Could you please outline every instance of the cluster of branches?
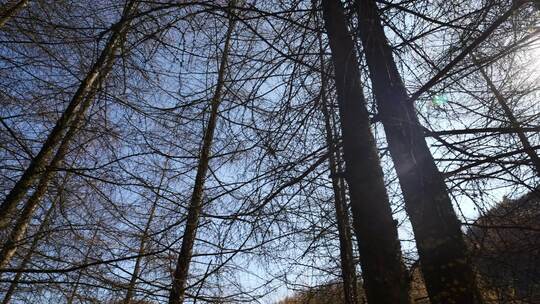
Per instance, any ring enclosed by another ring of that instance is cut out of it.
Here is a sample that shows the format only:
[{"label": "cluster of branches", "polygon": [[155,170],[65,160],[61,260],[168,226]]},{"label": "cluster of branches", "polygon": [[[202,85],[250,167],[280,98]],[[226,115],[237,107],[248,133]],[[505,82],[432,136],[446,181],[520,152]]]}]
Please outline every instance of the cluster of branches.
[{"label": "cluster of branches", "polygon": [[[373,0],[269,1],[154,1],[20,0],[4,2],[0,8],[0,285],[3,303],[94,303],[273,302],[293,290],[339,281],[344,303],[411,303],[428,299],[432,303],[483,303],[491,299],[510,301],[515,288],[511,279],[491,280],[478,267],[474,254],[493,243],[477,241],[489,234],[484,229],[504,227],[484,217],[502,197],[526,194],[538,203],[540,124],[539,3],[532,1],[377,1]],[[536,222],[517,218],[508,229],[529,231],[527,240],[538,239]],[[410,289],[420,272],[426,296]],[[521,251],[538,252],[538,241]],[[529,293],[525,303],[538,295]]]}]

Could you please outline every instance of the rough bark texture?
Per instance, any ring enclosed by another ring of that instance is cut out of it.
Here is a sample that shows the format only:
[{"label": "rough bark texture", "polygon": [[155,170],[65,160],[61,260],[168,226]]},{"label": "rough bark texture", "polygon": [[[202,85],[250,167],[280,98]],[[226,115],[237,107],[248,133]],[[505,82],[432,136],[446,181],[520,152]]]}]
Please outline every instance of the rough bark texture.
[{"label": "rough bark texture", "polygon": [[532,146],[525,133],[522,129],[521,123],[518,121],[509,105],[508,100],[504,97],[480,64],[477,60],[474,55],[471,54],[474,63],[479,70],[481,75],[494,95],[498,103],[502,109],[512,128],[516,130],[516,133],[526,153],[529,157],[536,172],[537,176],[540,176],[540,159],[535,150]]},{"label": "rough bark texture", "polygon": [[329,166],[331,174],[333,192],[334,194],[334,202],[340,247],[340,258],[342,274],[344,294],[346,304],[359,304],[358,285],[355,264],[353,258],[353,248],[350,228],[348,208],[347,209],[345,186],[343,178],[338,177],[340,171],[338,152],[335,146],[334,135],[332,128],[332,124],[331,115],[328,110],[325,89],[323,80],[323,87],[321,91],[322,100],[321,105],[323,113],[325,117],[326,140],[329,151]]},{"label": "rough bark texture", "polygon": [[[193,246],[195,241],[203,199],[205,181],[208,169],[214,132],[216,126],[218,115],[218,110],[221,100],[225,77],[227,64],[227,59],[229,51],[231,38],[234,27],[235,21],[234,17],[230,13],[228,26],[220,64],[218,72],[218,77],[215,91],[211,101],[211,110],[210,114],[204,135],[192,194],[189,206],[183,238],[179,256],[173,276],[172,287],[169,297],[169,304],[178,304],[183,303],[192,254]],[[234,1],[231,1],[230,7],[234,7]]]},{"label": "rough bark texture", "polygon": [[19,203],[27,193],[32,185],[47,166],[47,164],[57,145],[63,140],[64,134],[77,114],[77,110],[80,106],[92,93],[100,79],[104,77],[113,61],[115,53],[121,43],[130,22],[129,15],[135,6],[136,1],[130,1],[126,6],[121,20],[115,25],[115,29],[109,39],[107,44],[94,64],[78,88],[71,100],[54,127],[49,134],[45,142],[39,152],[30,162],[27,168],[8,194],[0,206],[0,230],[4,229],[10,224],[12,216]]},{"label": "rough bark texture", "polygon": [[333,59],[335,74],[335,80],[339,103],[345,163],[346,168],[345,175],[349,187],[354,228],[358,241],[364,286],[368,302],[372,304],[381,303],[409,303],[408,292],[405,270],[402,264],[400,246],[397,236],[397,230],[393,219],[374,138],[370,129],[370,124],[360,81],[360,75],[353,41],[348,30],[342,5],[339,0],[323,0],[323,13]]},{"label": "rough bark texture", "polygon": [[418,121],[413,104],[408,99],[407,93],[392,56],[392,50],[387,41],[381,23],[375,0],[355,0],[359,21],[359,31],[378,104],[379,114],[385,129],[389,147],[399,179],[405,200],[406,208],[413,226],[423,274],[432,303],[454,303],[459,304],[478,303],[474,272],[469,262],[469,258],[460,225],[450,200],[442,174],[438,170],[425,140],[421,126]]},{"label": "rough bark texture", "polygon": [[16,14],[23,8],[27,6],[29,2],[29,0],[21,0],[11,5],[5,4],[0,13],[0,28],[1,28]]},{"label": "rough bark texture", "polygon": [[353,248],[346,194],[346,188],[344,178],[339,176],[339,172],[343,171],[340,150],[337,144],[337,133],[335,129],[337,125],[334,114],[330,109],[327,93],[327,83],[326,66],[324,56],[324,49],[321,32],[318,37],[320,53],[319,57],[321,70],[321,89],[320,93],[321,101],[321,110],[324,116],[326,141],[328,147],[329,161],[328,163],[331,175],[332,185],[334,196],[334,203],[340,247],[340,257],[343,286],[344,299],[346,304],[358,304],[360,300],[358,292],[358,283],[353,253]]}]

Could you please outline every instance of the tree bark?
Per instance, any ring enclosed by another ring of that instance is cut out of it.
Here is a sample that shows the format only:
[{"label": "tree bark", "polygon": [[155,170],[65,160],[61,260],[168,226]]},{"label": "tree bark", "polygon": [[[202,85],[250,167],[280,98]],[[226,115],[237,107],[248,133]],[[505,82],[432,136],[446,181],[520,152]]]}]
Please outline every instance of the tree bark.
[{"label": "tree bark", "polygon": [[54,152],[55,148],[62,139],[64,134],[77,114],[77,110],[80,106],[92,93],[100,79],[104,78],[108,72],[108,68],[114,61],[115,52],[119,47],[128,27],[130,20],[129,16],[134,8],[136,1],[130,1],[125,7],[122,18],[115,26],[112,34],[97,60],[92,67],[78,88],[67,107],[48,136],[42,147],[38,153],[30,162],[27,168],[0,205],[0,230],[4,229],[10,224],[12,215],[15,211],[19,203],[27,193],[32,185],[47,166],[48,161]]},{"label": "tree bark", "polygon": [[9,5],[5,4],[0,14],[0,28],[1,28],[16,14],[23,8],[27,6],[29,2],[29,0],[21,0],[8,7],[8,6]]},{"label": "tree bark", "polygon": [[334,130],[337,125],[333,114],[329,109],[329,102],[327,96],[327,81],[322,38],[322,34],[318,35],[319,44],[321,76],[321,110],[324,116],[325,124],[325,134],[329,157],[329,166],[334,196],[334,203],[340,248],[340,257],[343,285],[344,299],[346,304],[358,304],[360,299],[358,293],[358,283],[353,253],[353,249],[346,195],[345,180],[338,175],[342,170],[339,148],[336,143],[337,136]]},{"label": "tree bark", "polygon": [[353,258],[353,248],[350,228],[348,208],[347,208],[345,188],[343,178],[338,177],[340,171],[338,152],[335,145],[335,137],[332,128],[332,122],[328,108],[326,96],[325,81],[323,80],[321,91],[321,105],[325,120],[326,141],[328,146],[329,154],[329,167],[331,174],[332,185],[334,196],[334,203],[340,247],[340,257],[344,292],[346,304],[359,304],[358,288],[358,284],[355,264]]},{"label": "tree bark", "polygon": [[[61,194],[59,194],[56,199],[51,205],[45,214],[41,223],[38,228],[36,233],[28,250],[24,256],[17,269],[24,269],[30,260],[40,240],[40,236],[48,225],[50,217],[54,209],[56,204],[56,200],[60,200]],[[8,304],[16,290],[21,279],[24,273],[22,272],[17,272],[3,298],[2,304]]]},{"label": "tree bark", "polygon": [[5,267],[9,262],[16,252],[19,243],[23,238],[33,215],[36,209],[39,205],[47,191],[50,182],[63,161],[68,151],[70,144],[84,122],[84,116],[94,99],[99,86],[103,82],[110,71],[114,62],[113,56],[110,56],[102,70],[100,76],[96,81],[94,86],[82,102],[71,121],[67,131],[62,140],[54,156],[47,167],[44,168],[44,171],[41,175],[35,190],[26,202],[11,231],[7,239],[2,242],[2,246],[0,250],[0,268]]},{"label": "tree bark", "polygon": [[[168,302],[170,304],[178,304],[183,303],[185,295],[185,291],[194,242],[196,237],[200,214],[202,207],[205,181],[208,169],[214,132],[217,123],[218,113],[218,109],[221,102],[222,92],[223,91],[231,38],[235,23],[235,19],[231,13],[229,13],[229,21],[222,54],[218,71],[218,77],[216,87],[211,102],[211,109],[203,139],[196,175],[194,186],[188,210],[187,218],[180,251],[175,270],[173,275],[172,286]],[[235,0],[229,2],[229,9],[235,6]]]},{"label": "tree bark", "polygon": [[473,54],[471,56],[473,62],[486,82],[490,90],[491,90],[510,123],[511,128],[515,129],[515,132],[519,139],[526,153],[529,157],[533,165],[533,167],[536,172],[537,176],[540,176],[540,159],[524,132],[523,132],[521,123],[518,121],[509,105],[507,99],[503,96],[499,90],[495,85],[484,69]]},{"label": "tree bark", "polygon": [[5,267],[16,253],[20,242],[24,237],[33,215],[46,193],[51,179],[53,178],[57,169],[61,164],[68,151],[70,142],[77,132],[84,119],[84,114],[94,98],[94,92],[85,99],[73,121],[73,125],[70,126],[51,162],[41,176],[35,191],[25,203],[21,213],[18,217],[7,239],[2,242],[2,246],[0,250],[0,268]]},{"label": "tree bark", "polygon": [[345,164],[345,178],[349,186],[354,230],[357,236],[365,291],[369,304],[382,303],[410,303],[405,270],[402,260],[396,225],[393,219],[374,138],[371,132],[368,112],[360,81],[360,72],[352,38],[349,33],[343,8],[339,0],[323,0],[323,14],[333,59],[342,133]]},{"label": "tree bark", "polygon": [[390,151],[398,176],[405,200],[406,209],[410,217],[420,258],[421,268],[430,298],[433,304],[441,303],[456,303],[463,304],[479,302],[473,269],[469,261],[468,250],[464,241],[459,221],[452,206],[442,174],[438,170],[425,140],[422,128],[417,118],[414,106],[408,99],[407,92],[392,56],[392,50],[387,41],[375,1],[371,0],[355,0],[359,21],[359,34],[363,45],[381,120],[384,126]]}]

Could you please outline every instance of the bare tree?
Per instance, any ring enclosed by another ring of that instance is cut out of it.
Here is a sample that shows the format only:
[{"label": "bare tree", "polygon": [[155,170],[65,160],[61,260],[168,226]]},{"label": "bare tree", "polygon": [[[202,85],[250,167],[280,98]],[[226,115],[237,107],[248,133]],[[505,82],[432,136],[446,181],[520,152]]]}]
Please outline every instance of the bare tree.
[{"label": "bare tree", "polygon": [[[370,302],[407,303],[407,282],[413,280],[410,295],[418,303],[430,301],[418,269],[425,266],[426,249],[434,265],[449,257],[462,243],[437,238],[442,232],[463,233],[464,226],[480,232],[481,240],[464,236],[479,274],[479,291],[488,301],[501,301],[491,295],[500,291],[505,302],[535,302],[527,289],[512,280],[534,276],[521,261],[534,261],[535,225],[521,220],[528,211],[519,204],[509,204],[516,217],[503,217],[501,222],[487,221],[504,195],[511,201],[539,187],[532,154],[540,150],[540,113],[535,56],[539,43],[538,10],[531,1],[425,1],[377,2],[374,24],[383,24],[384,33],[376,29],[367,31],[375,44],[364,43],[364,18],[359,18],[352,1],[267,1],[218,2],[214,1],[139,1],[123,24],[125,2],[76,0],[72,1],[29,1],[27,6],[12,15],[0,31],[0,197],[15,201],[0,235],[0,250],[4,264],[0,269],[0,291],[8,302],[137,303],[151,304],[171,301],[171,280],[185,303],[273,303],[286,294],[291,301],[365,303],[364,283]],[[109,57],[97,68],[96,63],[122,24],[127,28]],[[442,276],[449,270],[457,280],[466,274],[440,267],[428,272],[444,291]],[[68,106],[94,66],[98,73],[72,108]],[[65,109],[73,109],[54,141],[48,140]],[[500,94],[518,124],[513,124],[496,98]],[[414,238],[418,226],[432,239]],[[492,247],[499,237],[508,235],[506,245]],[[231,19],[234,23],[228,47],[224,47]],[[481,67],[498,92],[493,91],[477,67]],[[505,257],[485,263],[480,257],[499,255]],[[396,141],[403,161],[399,168],[396,162]],[[332,34],[324,19],[341,28]],[[342,13],[323,18],[329,7]],[[39,162],[45,142],[53,143]],[[3,5],[2,13],[21,1]]]},{"label": "bare tree", "polygon": [[[124,10],[121,20],[116,24],[107,44],[102,51],[99,57],[81,83],[71,100],[54,127],[51,131],[39,152],[31,161],[21,177],[17,181],[0,206],[0,229],[4,229],[9,225],[12,215],[21,199],[26,195],[31,186],[42,172],[47,168],[47,164],[57,145],[64,138],[64,134],[74,120],[78,112],[77,108],[84,108],[84,100],[88,105],[90,102],[89,96],[92,96],[93,92],[98,84],[107,74],[115,59],[115,55],[128,28],[131,20],[130,16],[136,7],[136,1],[129,1]],[[63,156],[63,152],[61,151],[57,153],[59,162]],[[64,150],[69,143],[69,139],[64,142]],[[36,197],[41,196],[43,194],[37,193]],[[47,182],[45,177],[44,181],[45,187]]]},{"label": "bare tree", "polygon": [[335,120],[329,109],[329,102],[327,98],[326,85],[326,79],[323,55],[322,40],[320,37],[321,43],[321,68],[323,71],[321,74],[321,109],[323,113],[325,122],[326,141],[328,146],[329,159],[328,163],[331,176],[338,233],[340,245],[340,255],[341,269],[343,281],[343,287],[345,298],[345,303],[350,304],[354,304],[359,303],[358,287],[358,283],[353,253],[353,248],[346,192],[345,183],[344,179],[338,175],[343,172],[343,168],[340,157],[339,146],[337,145],[338,139],[333,129],[336,124]]},{"label": "bare tree", "polygon": [[392,51],[383,29],[376,2],[368,0],[355,1],[359,22],[359,33],[365,52],[375,95],[378,103],[379,116],[384,126],[390,151],[399,179],[405,200],[407,212],[411,220],[419,254],[422,271],[432,303],[476,303],[480,302],[475,281],[475,275],[469,260],[468,251],[462,235],[461,227],[451,203],[443,177],[436,165],[424,138],[423,131],[415,112],[414,104],[410,102],[407,92],[392,56]]},{"label": "bare tree", "polygon": [[[214,133],[217,123],[219,107],[225,85],[228,55],[230,51],[230,45],[235,23],[235,17],[232,12],[229,12],[229,20],[219,66],[217,82],[210,106],[210,115],[205,130],[201,148],[193,190],[188,210],[187,218],[180,251],[173,276],[172,289],[169,298],[169,304],[176,304],[183,303],[193,248],[199,223],[199,218],[203,202],[205,181],[208,170]],[[235,5],[234,1],[229,3],[228,10],[232,10]]]},{"label": "bare tree", "polygon": [[525,152],[529,157],[531,161],[536,172],[536,174],[540,176],[540,159],[536,152],[533,148],[528,138],[522,130],[521,123],[517,119],[509,105],[508,101],[495,85],[489,76],[479,62],[475,55],[471,53],[471,58],[478,69],[482,77],[495,97],[499,105],[502,109],[506,117],[510,123],[510,127],[516,130],[516,134],[518,137]]},{"label": "bare tree", "polygon": [[360,81],[360,75],[353,42],[348,30],[344,12],[340,2],[331,0],[322,2],[325,22],[334,64],[336,87],[340,112],[345,164],[345,175],[350,189],[353,223],[358,241],[364,285],[368,301],[375,303],[409,303],[409,299],[405,268],[402,263],[400,246],[397,235],[397,230],[392,215],[374,138],[370,129],[370,122]]}]

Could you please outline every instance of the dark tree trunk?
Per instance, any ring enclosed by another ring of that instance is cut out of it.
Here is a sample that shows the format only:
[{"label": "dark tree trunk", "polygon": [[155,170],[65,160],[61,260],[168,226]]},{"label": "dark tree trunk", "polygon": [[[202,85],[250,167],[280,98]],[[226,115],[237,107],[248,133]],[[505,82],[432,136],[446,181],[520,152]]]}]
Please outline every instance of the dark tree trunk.
[{"label": "dark tree trunk", "polygon": [[77,112],[70,127],[59,146],[52,160],[40,177],[35,190],[26,202],[16,220],[14,225],[6,239],[2,241],[2,246],[0,249],[0,268],[5,267],[16,253],[21,241],[24,237],[36,209],[39,205],[47,192],[50,181],[54,176],[58,167],[59,167],[68,151],[70,142],[77,132],[84,120],[84,114],[94,98],[94,93],[91,93],[82,104],[80,109]]},{"label": "dark tree trunk", "polygon": [[[207,125],[204,134],[194,186],[188,210],[187,218],[180,251],[173,277],[172,288],[169,297],[169,304],[181,304],[184,300],[188,274],[192,255],[192,251],[196,236],[203,199],[205,181],[208,169],[214,132],[216,126],[218,115],[218,110],[221,100],[225,77],[231,37],[234,28],[235,20],[231,13],[229,16],[229,22],[218,73],[217,84],[211,102],[211,110]],[[234,1],[230,1],[230,7],[234,7]]]},{"label": "dark tree trunk", "polygon": [[[60,192],[51,205],[45,214],[39,227],[28,249],[18,267],[19,270],[25,269],[29,262],[41,239],[41,235],[48,225],[51,216],[55,208],[57,201],[61,199],[63,189],[61,189]],[[25,272],[17,272],[4,295],[2,302],[2,304],[6,304],[10,303],[12,297],[17,289],[19,283],[21,279]]]},{"label": "dark tree trunk", "polygon": [[116,51],[119,47],[127,30],[130,20],[129,15],[134,8],[136,1],[130,1],[126,6],[121,20],[117,24],[107,44],[101,53],[99,57],[78,88],[67,107],[48,136],[45,142],[36,156],[30,162],[23,174],[15,184],[0,206],[0,230],[5,229],[10,223],[17,206],[27,193],[32,185],[47,166],[50,158],[53,154],[56,147],[63,139],[65,133],[69,126],[77,115],[77,111],[87,98],[92,95],[99,81],[104,78],[113,62]]},{"label": "dark tree trunk", "polygon": [[425,140],[423,132],[416,115],[414,105],[408,99],[407,93],[392,56],[392,50],[386,39],[376,4],[374,0],[355,0],[359,21],[359,33],[364,49],[381,119],[386,133],[389,147],[399,179],[405,200],[406,208],[411,220],[416,240],[422,271],[432,303],[448,303],[465,304],[478,302],[475,274],[469,262],[469,258],[458,218],[452,206],[442,174],[438,170]]},{"label": "dark tree trunk", "polygon": [[[337,164],[338,161],[334,149],[329,148],[330,151],[329,164],[331,175],[334,198],[334,203],[340,247],[340,258],[345,299],[346,304],[359,304],[358,288],[358,284],[355,264],[353,258],[353,247],[350,229],[349,216],[346,200],[345,189],[343,178],[338,177],[339,171]],[[330,135],[327,141],[330,147],[333,143],[333,137],[329,131],[331,132],[329,122],[327,109],[325,109],[326,128],[326,132]]]},{"label": "dark tree trunk", "polygon": [[330,109],[333,106],[328,102],[326,67],[324,56],[325,48],[323,47],[322,34],[319,34],[319,44],[321,76],[321,110],[324,116],[326,141],[328,147],[329,161],[329,167],[331,175],[332,185],[334,196],[334,202],[340,247],[340,257],[344,296],[346,304],[358,304],[360,300],[358,292],[358,283],[353,253],[353,247],[347,202],[345,180],[338,175],[342,170],[340,151],[337,141],[338,136],[336,131],[337,125],[334,114]]},{"label": "dark tree trunk", "polygon": [[[81,102],[79,107],[69,123],[67,131],[60,143],[49,164],[43,169],[44,173],[36,175],[35,179],[39,178],[35,190],[25,203],[20,213],[16,218],[15,223],[9,234],[8,238],[2,241],[2,247],[0,250],[0,268],[5,267],[16,252],[19,243],[23,238],[33,215],[47,191],[50,182],[63,161],[69,149],[70,144],[83,124],[85,114],[90,107],[95,97],[96,92],[111,70],[114,62],[114,48],[101,69],[100,74],[95,81],[93,86]],[[117,45],[116,49],[121,45],[121,41]],[[118,38],[123,41],[123,36]]]},{"label": "dark tree trunk", "polygon": [[340,247],[340,258],[345,299],[346,304],[359,304],[358,285],[355,264],[353,258],[353,247],[350,229],[349,216],[346,200],[346,191],[343,178],[339,177],[340,168],[339,163],[339,152],[336,148],[334,132],[332,127],[333,125],[327,102],[326,95],[324,76],[321,91],[321,105],[325,120],[325,124],[326,140],[329,152],[329,166],[331,174],[332,185],[334,196],[334,202]]},{"label": "dark tree trunk", "polygon": [[409,303],[406,273],[401,257],[400,245],[397,235],[397,229],[393,219],[374,138],[371,132],[369,118],[361,86],[359,69],[353,41],[349,33],[343,8],[339,0],[323,0],[323,13],[333,59],[342,131],[345,165],[345,177],[349,186],[354,229],[357,237],[365,291],[370,304],[382,303]]}]

